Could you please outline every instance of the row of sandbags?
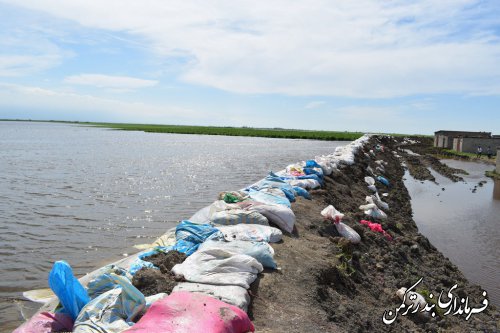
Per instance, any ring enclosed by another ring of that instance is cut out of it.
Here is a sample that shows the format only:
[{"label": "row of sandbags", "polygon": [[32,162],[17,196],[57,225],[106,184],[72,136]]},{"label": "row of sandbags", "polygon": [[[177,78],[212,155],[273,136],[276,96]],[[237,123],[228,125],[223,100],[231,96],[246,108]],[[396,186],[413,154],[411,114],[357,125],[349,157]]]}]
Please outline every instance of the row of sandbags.
[{"label": "row of sandbags", "polygon": [[[98,271],[84,288],[74,276],[69,265],[63,261],[55,263],[49,278],[51,287],[59,299],[61,305],[56,313],[41,312],[14,332],[18,333],[55,331],[59,329],[65,331],[111,333],[127,331],[134,332],[246,332],[255,330],[246,313],[250,298],[246,290],[265,267],[275,269],[274,250],[268,243],[280,241],[284,232],[292,233],[296,219],[289,205],[298,196],[310,199],[308,190],[322,186],[324,175],[330,175],[341,163],[350,164],[354,159],[354,154],[368,138],[364,137],[343,148],[337,148],[334,154],[295,164],[275,174],[271,173],[264,179],[239,191],[221,193],[217,201],[199,211],[189,219],[181,222],[153,243],[141,247],[146,250],[138,254],[137,259],[124,269],[113,265],[107,266]],[[177,284],[170,295],[160,294],[145,298],[131,283],[132,275],[142,268],[158,269],[145,259],[157,252],[179,251],[189,256],[183,262],[174,266],[170,272],[185,281]]]}]

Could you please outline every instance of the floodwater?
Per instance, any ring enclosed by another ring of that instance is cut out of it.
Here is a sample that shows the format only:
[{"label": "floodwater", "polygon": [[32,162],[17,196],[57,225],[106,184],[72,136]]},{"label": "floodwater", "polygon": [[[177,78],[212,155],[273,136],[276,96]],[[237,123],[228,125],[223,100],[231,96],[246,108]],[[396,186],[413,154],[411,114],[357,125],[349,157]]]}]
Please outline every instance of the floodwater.
[{"label": "floodwater", "polygon": [[[484,176],[485,171],[494,169],[494,166],[480,163],[451,160],[443,161],[451,167],[462,169],[470,174],[463,176],[465,182],[455,183],[431,170],[436,179],[437,184],[427,181],[423,183],[414,179],[407,173],[405,183],[412,198],[412,206],[414,214],[414,219],[421,233],[427,237],[435,247],[456,264],[470,281],[479,285],[487,291],[490,302],[500,307],[500,235],[500,182]],[[478,185],[482,180],[486,182],[483,186]]]},{"label": "floodwater", "polygon": [[213,202],[220,191],[240,189],[266,176],[269,171],[279,171],[291,163],[311,158],[316,155],[332,153],[337,146],[347,144],[342,142],[239,137],[163,134],[121,131],[54,123],[0,122],[0,332],[10,331],[23,321],[21,311],[34,310],[20,300],[22,291],[48,287],[47,276],[54,261],[63,259],[69,262],[77,276],[136,251],[132,245],[151,242],[181,220],[188,218],[199,209]]}]

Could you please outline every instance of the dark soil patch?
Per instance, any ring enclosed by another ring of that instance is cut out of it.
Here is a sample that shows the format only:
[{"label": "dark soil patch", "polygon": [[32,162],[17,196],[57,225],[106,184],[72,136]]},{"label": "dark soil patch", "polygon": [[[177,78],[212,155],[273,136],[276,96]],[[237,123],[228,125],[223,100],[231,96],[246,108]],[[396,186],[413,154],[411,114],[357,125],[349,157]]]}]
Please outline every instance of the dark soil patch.
[{"label": "dark soil patch", "polygon": [[174,251],[166,253],[161,252],[145,259],[161,269],[156,269],[144,268],[138,271],[134,276],[132,283],[134,286],[146,296],[154,295],[160,293],[165,293],[170,294],[172,290],[177,284],[178,282],[171,273],[172,267],[179,263],[181,263],[185,260],[186,256],[185,254]]},{"label": "dark soil patch", "polygon": [[[470,305],[479,307],[484,298],[480,287],[469,283],[460,271],[431,244],[426,237],[420,234],[413,219],[409,194],[403,182],[404,170],[399,159],[391,152],[397,150],[401,142],[388,137],[372,137],[367,150],[379,143],[387,147],[382,151],[376,151],[376,158],[367,158],[363,151],[357,156],[355,165],[342,167],[341,172],[326,178],[324,189],[312,192],[313,201],[299,199],[292,206],[297,218],[296,224],[297,232],[295,236],[285,236],[283,243],[273,244],[276,253],[275,258],[282,271],[262,273],[252,287],[252,292],[255,296],[249,312],[258,332],[445,332],[493,331],[497,328],[498,314],[493,306],[465,321],[464,317],[450,315],[426,320],[413,316],[401,316],[391,325],[385,325],[381,319],[385,310],[393,310],[402,303],[395,293],[401,287],[411,287],[421,276],[425,279],[416,289],[425,294],[431,292],[437,296],[442,289],[446,293],[455,283],[459,287],[453,294],[469,298]],[[390,188],[377,183],[380,192],[387,192],[388,196],[383,198],[390,206],[385,220],[371,220],[379,223],[394,238],[389,242],[382,234],[373,232],[358,222],[362,219],[369,219],[358,207],[365,203],[365,197],[371,194],[364,181],[368,166],[376,170],[375,160],[383,160],[387,162],[384,175],[391,183]],[[346,215],[343,221],[361,234],[361,244],[352,244],[338,235],[336,228],[322,218],[320,211],[330,203]],[[420,162],[427,163],[424,157]]]}]

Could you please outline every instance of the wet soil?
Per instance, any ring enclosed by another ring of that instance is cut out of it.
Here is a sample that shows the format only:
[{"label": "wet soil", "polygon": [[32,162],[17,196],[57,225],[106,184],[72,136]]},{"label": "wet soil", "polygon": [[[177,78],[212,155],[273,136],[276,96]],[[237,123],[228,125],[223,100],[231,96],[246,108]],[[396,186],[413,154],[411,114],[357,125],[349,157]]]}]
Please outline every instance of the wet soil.
[{"label": "wet soil", "polygon": [[[413,315],[399,316],[393,324],[387,326],[382,320],[385,310],[393,310],[401,305],[401,301],[396,295],[396,291],[403,286],[408,288],[422,278],[416,290],[426,295],[430,293],[437,296],[443,290],[445,295],[454,284],[458,284],[453,294],[461,298],[468,297],[469,306],[480,308],[484,299],[481,288],[468,282],[462,273],[430,243],[428,239],[419,233],[412,216],[410,197],[402,179],[405,171],[401,163],[405,163],[424,179],[432,179],[422,171],[426,165],[437,164],[423,155],[413,162],[413,156],[398,150],[402,141],[386,137],[373,137],[366,150],[373,148],[377,143],[385,146],[384,151],[375,151],[376,158],[369,158],[360,151],[353,166],[345,166],[338,172],[325,178],[325,185],[322,190],[312,191],[313,201],[300,198],[291,206],[297,217],[295,234],[285,236],[282,243],[272,244],[280,271],[264,271],[252,286],[251,292],[254,296],[249,311],[257,332],[447,332],[497,331],[499,319],[497,309],[490,305],[481,313],[475,314],[467,322],[464,316],[444,315],[445,310],[438,309],[434,318],[424,318]],[[376,169],[375,159],[387,162],[384,175],[390,182],[390,188],[377,183],[378,191],[389,195],[382,199],[390,205],[386,220],[375,220],[366,216],[358,207],[365,203],[365,197],[371,194],[364,181],[367,166]],[[340,236],[330,222],[324,221],[320,213],[323,208],[331,204],[346,215],[342,221],[357,231],[362,239],[360,244],[352,244]],[[380,224],[393,237],[392,241],[360,224],[360,219],[369,219]],[[445,175],[456,175],[456,170],[438,167],[434,170]],[[402,158],[395,157],[393,150]]]},{"label": "wet soil", "polygon": [[171,251],[167,253],[159,253],[143,259],[152,263],[160,269],[143,268],[136,273],[132,281],[133,285],[146,296],[154,295],[160,293],[167,293],[169,294],[178,282],[171,273],[171,270],[176,264],[181,263],[186,259],[186,255],[176,251]]}]

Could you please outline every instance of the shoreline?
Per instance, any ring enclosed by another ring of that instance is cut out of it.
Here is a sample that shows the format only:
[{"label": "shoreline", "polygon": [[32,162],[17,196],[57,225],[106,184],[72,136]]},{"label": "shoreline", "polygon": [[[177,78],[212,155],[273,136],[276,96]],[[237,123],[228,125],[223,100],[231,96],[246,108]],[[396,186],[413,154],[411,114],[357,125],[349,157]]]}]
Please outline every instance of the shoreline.
[{"label": "shoreline", "polygon": [[[444,316],[425,321],[413,316],[402,316],[390,326],[384,324],[382,320],[384,310],[394,308],[402,303],[395,293],[400,287],[409,287],[421,277],[425,278],[417,291],[438,294],[440,290],[448,290],[457,282],[456,294],[468,296],[472,306],[478,306],[482,300],[482,288],[469,283],[458,269],[419,233],[412,217],[410,198],[403,182],[404,169],[401,165],[402,160],[395,155],[402,152],[397,150],[399,143],[390,138],[373,136],[363,151],[356,153],[354,164],[343,164],[330,176],[326,176],[323,189],[309,191],[314,199],[310,201],[299,197],[291,206],[296,216],[296,231],[291,235],[286,235],[281,243],[272,244],[275,251],[275,259],[281,269],[277,271],[265,270],[251,286],[252,301],[248,312],[258,332],[330,331],[337,332],[364,330],[375,332],[397,331],[439,331],[468,332],[472,330],[494,329],[498,323],[496,308],[490,305],[486,310],[467,321],[460,317]],[[391,189],[378,184],[381,191],[390,193],[384,200],[392,207],[387,211],[388,219],[379,221],[392,237],[392,242],[358,223],[367,216],[358,208],[370,193],[365,184],[366,169],[369,165],[375,170],[377,158],[387,162],[385,176],[391,183]],[[331,203],[345,215],[343,222],[361,234],[362,240],[360,244],[352,244],[339,236],[335,228],[320,215],[321,210]],[[365,154],[378,142],[390,149],[375,153],[375,157],[367,158]],[[131,257],[122,260],[128,261]]]},{"label": "shoreline", "polygon": [[358,139],[363,136],[363,132],[302,130],[298,129],[272,128],[264,128],[220,126],[201,126],[144,124],[122,123],[93,122],[75,121],[41,120],[0,119],[0,121],[13,121],[43,123],[59,123],[106,128],[114,130],[137,131],[142,131],[148,133],[192,134],[201,135],[217,135],[228,136],[259,137],[291,139],[315,140],[330,141],[352,141]]}]

